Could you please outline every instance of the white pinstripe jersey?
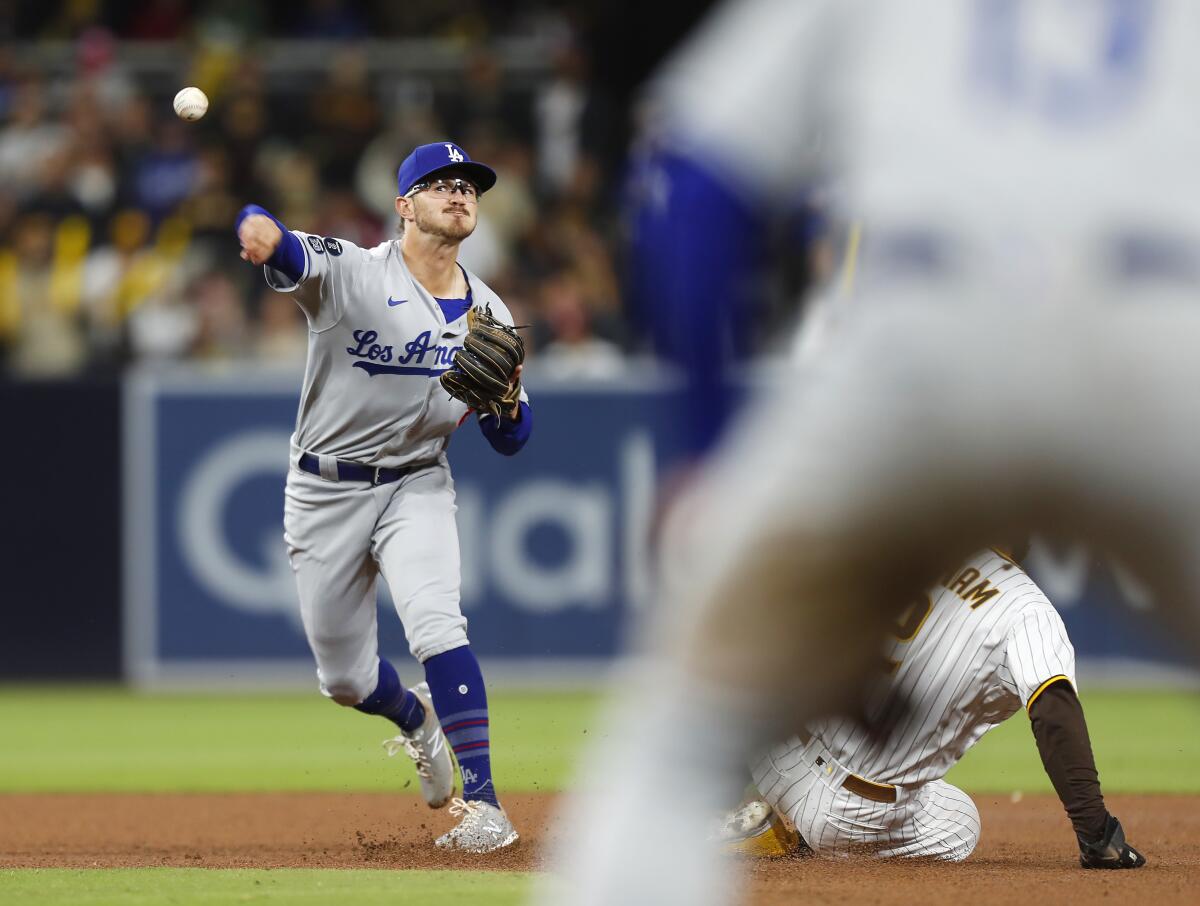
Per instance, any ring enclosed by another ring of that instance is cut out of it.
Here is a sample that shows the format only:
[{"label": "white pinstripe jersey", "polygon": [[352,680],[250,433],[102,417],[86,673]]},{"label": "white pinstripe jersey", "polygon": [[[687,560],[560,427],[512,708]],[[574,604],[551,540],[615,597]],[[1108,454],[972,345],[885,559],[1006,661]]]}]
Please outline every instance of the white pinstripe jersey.
[{"label": "white pinstripe jersey", "polygon": [[844,767],[868,780],[899,785],[915,785],[941,778],[983,734],[1023,708],[1051,678],[1064,676],[1075,685],[1075,656],[1060,616],[1031,578],[1011,561],[991,550],[976,556],[947,577],[907,611],[897,625],[887,658],[892,672],[868,704],[868,717],[885,725],[888,717],[900,716],[884,737],[873,740],[859,723],[846,719],[830,719],[811,724],[809,729]]}]

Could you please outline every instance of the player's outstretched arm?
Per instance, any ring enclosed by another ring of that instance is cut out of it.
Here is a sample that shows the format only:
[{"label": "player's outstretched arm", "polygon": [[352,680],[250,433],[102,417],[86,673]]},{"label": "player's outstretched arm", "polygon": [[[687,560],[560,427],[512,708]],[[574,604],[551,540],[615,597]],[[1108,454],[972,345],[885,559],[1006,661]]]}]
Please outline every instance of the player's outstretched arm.
[{"label": "player's outstretched arm", "polygon": [[1080,865],[1085,868],[1137,868],[1145,864],[1145,858],[1126,842],[1120,822],[1106,810],[1082,707],[1071,684],[1064,676],[1042,688],[1029,705],[1032,728],[1044,767],[1072,822],[1080,848]]},{"label": "player's outstretched arm", "polygon": [[299,280],[304,273],[305,255],[300,240],[275,217],[258,205],[247,205],[239,213],[235,223],[235,230],[242,248],[240,257],[254,265],[267,265],[284,274],[294,282]]}]

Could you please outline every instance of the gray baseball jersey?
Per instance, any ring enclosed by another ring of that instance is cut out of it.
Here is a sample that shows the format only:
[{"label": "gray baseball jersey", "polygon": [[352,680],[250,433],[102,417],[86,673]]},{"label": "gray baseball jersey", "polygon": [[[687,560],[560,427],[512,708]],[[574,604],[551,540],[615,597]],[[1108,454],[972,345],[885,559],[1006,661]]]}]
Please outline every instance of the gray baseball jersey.
[{"label": "gray baseball jersey", "polygon": [[[295,231],[305,249],[306,267],[298,283],[266,266],[266,282],[278,291],[294,293],[310,324],[308,354],[293,446],[299,450],[389,469],[435,459],[447,446],[449,437],[468,411],[464,404],[448,396],[435,378],[449,369],[467,331],[466,313],[448,324],[439,303],[409,272],[397,241],[388,241],[368,250],[346,241]],[[497,319],[512,325],[512,316],[497,295],[464,267],[474,306],[489,306]]]}]

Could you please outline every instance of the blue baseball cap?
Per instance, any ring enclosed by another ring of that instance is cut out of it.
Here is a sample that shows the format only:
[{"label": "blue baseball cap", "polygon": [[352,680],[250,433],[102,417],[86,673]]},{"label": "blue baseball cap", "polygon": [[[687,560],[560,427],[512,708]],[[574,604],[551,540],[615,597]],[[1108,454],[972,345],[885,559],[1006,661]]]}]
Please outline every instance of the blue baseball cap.
[{"label": "blue baseball cap", "polygon": [[440,171],[452,168],[463,172],[477,187],[481,194],[493,187],[498,178],[490,167],[473,161],[461,147],[451,142],[436,142],[416,147],[398,169],[398,188],[400,197],[406,195],[415,184]]}]

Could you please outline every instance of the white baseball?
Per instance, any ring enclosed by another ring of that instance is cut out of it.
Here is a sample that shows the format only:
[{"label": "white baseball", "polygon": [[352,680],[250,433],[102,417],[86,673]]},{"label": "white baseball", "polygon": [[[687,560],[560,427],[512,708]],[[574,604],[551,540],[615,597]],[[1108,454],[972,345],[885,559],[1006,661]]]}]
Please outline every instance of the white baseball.
[{"label": "white baseball", "polygon": [[182,119],[189,122],[198,120],[204,116],[207,111],[209,104],[208,98],[202,90],[196,87],[187,87],[182,89],[176,94],[173,104],[175,113]]}]

